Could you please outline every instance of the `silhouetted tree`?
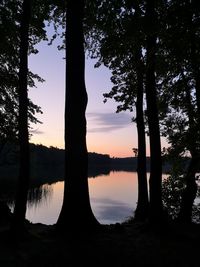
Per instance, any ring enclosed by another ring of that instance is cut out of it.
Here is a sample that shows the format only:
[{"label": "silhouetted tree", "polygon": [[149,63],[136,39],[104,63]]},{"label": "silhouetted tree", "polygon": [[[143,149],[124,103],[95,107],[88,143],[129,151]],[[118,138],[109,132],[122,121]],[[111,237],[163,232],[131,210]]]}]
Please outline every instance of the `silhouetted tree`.
[{"label": "silhouetted tree", "polygon": [[[14,217],[12,225],[13,230],[24,229],[25,216],[26,212],[26,206],[29,182],[30,178],[30,164],[29,141],[29,121],[35,123],[39,122],[35,115],[36,112],[41,112],[40,107],[39,107],[31,102],[28,97],[28,86],[33,87],[35,86],[35,79],[41,82],[45,81],[37,75],[28,70],[28,55],[32,53],[35,54],[39,52],[34,46],[42,40],[47,40],[47,38],[44,21],[51,21],[52,17],[50,15],[54,7],[51,0],[45,2],[26,0],[23,1],[10,1],[6,7],[14,17],[11,21],[14,25],[16,31],[14,37],[12,35],[13,31],[8,31],[9,36],[12,36],[13,43],[12,43],[11,48],[13,49],[10,59],[7,52],[6,57],[5,57],[9,66],[17,78],[15,81],[12,81],[11,85],[6,84],[5,90],[10,86],[13,91],[13,97],[18,96],[16,100],[17,104],[14,111],[17,118],[18,125],[17,130],[20,151],[19,160],[19,182],[14,211]],[[14,65],[12,65],[12,60],[14,57]],[[4,40],[7,41],[7,35]]]},{"label": "silhouetted tree", "polygon": [[19,80],[19,86],[18,90],[19,102],[19,136],[20,158],[19,181],[18,190],[15,203],[14,212],[14,216],[12,226],[17,232],[24,229],[27,199],[28,189],[30,177],[30,161],[29,144],[28,121],[28,92],[27,88],[28,68],[28,62],[29,32],[29,28],[31,12],[31,0],[24,0],[22,6],[21,22],[20,31],[20,51]]},{"label": "silhouetted tree", "polygon": [[[144,18],[142,9],[144,8],[143,3],[135,2],[119,1],[115,2],[111,1],[101,2],[103,1],[96,1],[92,3],[88,2],[88,20],[86,20],[86,29],[87,43],[90,56],[98,59],[96,66],[103,64],[109,68],[112,72],[111,80],[114,85],[109,93],[104,94],[105,102],[106,102],[108,98],[112,98],[116,101],[120,103],[117,108],[117,112],[128,110],[133,111],[136,106],[136,115],[134,121],[136,122],[138,131],[138,166],[137,170],[138,174],[138,197],[137,208],[135,214],[135,219],[143,219],[148,217],[148,196],[146,170],[146,151],[145,130],[143,109],[144,109],[143,100],[145,67],[144,69],[145,60],[142,51],[144,47],[144,31],[143,26],[144,22]],[[96,8],[98,11],[93,13],[90,11]]]},{"label": "silhouetted tree", "polygon": [[86,140],[86,123],[85,112],[87,104],[87,94],[85,84],[84,73],[85,65],[84,50],[83,21],[85,0],[76,1],[68,0],[66,8],[66,86],[65,121],[65,175],[64,198],[62,208],[57,223],[57,228],[66,231],[84,231],[84,228],[91,229],[99,224],[94,215],[91,208],[90,203],[88,185],[88,160]]},{"label": "silhouetted tree", "polygon": [[[0,46],[0,152],[5,144],[8,142],[12,142],[16,141],[18,134],[18,128],[17,123],[19,111],[18,90],[18,86],[19,78],[18,74],[19,66],[19,45],[20,41],[19,26],[20,28],[19,14],[21,11],[21,7],[22,1],[16,0],[11,0],[9,1],[4,1],[0,3],[0,19],[1,17],[0,30],[1,39]],[[34,48],[34,44],[38,43],[44,37],[45,33],[41,29],[41,22],[38,18],[40,16],[37,16],[37,24],[32,22],[31,31],[29,42],[30,46],[29,49],[29,53],[36,53],[36,50]],[[29,122],[33,123],[37,123],[39,122],[35,115],[37,112],[41,113],[41,108],[34,104],[29,99],[28,106],[28,114]],[[42,82],[43,80],[38,75],[34,74],[29,70],[27,76],[28,74],[28,83],[29,87],[35,87],[35,80]]]},{"label": "silhouetted tree", "polygon": [[200,19],[200,8],[195,1],[186,1],[185,9],[187,10],[186,22],[187,24],[185,28],[186,31],[189,30],[189,41],[188,48],[190,51],[189,55],[191,63],[192,74],[193,76],[196,95],[196,99],[197,115],[195,121],[195,113],[194,108],[192,104],[192,99],[190,87],[186,83],[185,87],[186,93],[186,100],[187,98],[186,106],[189,124],[189,128],[188,131],[190,136],[194,136],[194,140],[189,141],[189,149],[191,156],[191,160],[187,171],[186,180],[186,187],[183,193],[180,212],[179,219],[185,222],[191,222],[192,216],[192,209],[194,201],[196,197],[197,191],[197,186],[195,176],[198,170],[198,166],[200,165],[200,111],[200,62],[199,58],[200,54],[199,40],[199,33],[198,35],[199,28],[196,24],[196,20]]},{"label": "silhouetted tree", "polygon": [[158,112],[157,101],[156,82],[155,73],[156,69],[155,65],[156,61],[156,41],[157,35],[156,33],[157,23],[155,7],[155,0],[146,0],[146,26],[147,24],[146,41],[147,58],[146,67],[146,92],[147,110],[148,124],[149,128],[150,148],[150,177],[149,181],[150,185],[150,218],[153,223],[158,223],[161,221],[162,213],[162,201],[161,192],[162,170],[161,145],[160,138],[160,134]]},{"label": "silhouetted tree", "polygon": [[[197,188],[195,178],[198,168],[200,160],[199,155],[199,135],[199,129],[198,92],[198,80],[196,74],[199,70],[199,28],[198,23],[200,12],[198,4],[194,1],[187,1],[182,1],[181,6],[178,1],[168,1],[165,7],[160,12],[160,20],[163,25],[162,31],[160,36],[161,40],[161,47],[160,52],[163,64],[159,71],[160,79],[160,104],[161,124],[162,134],[167,137],[170,146],[167,151],[173,160],[173,164],[176,170],[176,174],[172,173],[173,180],[177,175],[177,184],[179,179],[183,180],[186,186],[183,191],[181,205],[179,206],[180,212],[179,219],[186,222],[191,221],[192,209],[193,203],[196,196]],[[184,168],[180,164],[180,170],[177,172],[178,158],[184,156],[189,153],[191,157],[189,165]]]},{"label": "silhouetted tree", "polygon": [[[138,165],[137,169],[138,177],[138,198],[137,207],[135,213],[135,219],[143,220],[148,218],[149,212],[148,187],[147,189],[147,175],[146,170],[147,172],[146,159],[146,146],[145,133],[144,110],[144,77],[145,75],[144,70],[145,68],[142,53],[142,45],[141,38],[142,34],[142,30],[137,24],[135,32],[137,40],[135,47],[136,76],[137,85],[136,88],[136,122],[138,134]],[[135,2],[135,12],[134,16],[138,23],[141,19],[141,11],[139,5]]]}]

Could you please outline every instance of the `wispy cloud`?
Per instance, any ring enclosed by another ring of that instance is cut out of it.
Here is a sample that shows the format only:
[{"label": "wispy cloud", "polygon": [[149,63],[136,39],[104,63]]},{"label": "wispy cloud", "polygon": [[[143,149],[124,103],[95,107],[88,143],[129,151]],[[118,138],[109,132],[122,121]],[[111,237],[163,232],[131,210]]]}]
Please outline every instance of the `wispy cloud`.
[{"label": "wispy cloud", "polygon": [[44,132],[37,129],[31,129],[30,132],[31,134],[35,134],[39,135],[44,134]]},{"label": "wispy cloud", "polygon": [[120,129],[126,127],[131,124],[131,116],[125,113],[99,113],[93,112],[95,113],[87,113],[88,122],[89,126],[91,122],[92,125],[95,125],[95,127],[90,128],[89,127],[88,132],[96,133],[94,132],[108,132]]}]

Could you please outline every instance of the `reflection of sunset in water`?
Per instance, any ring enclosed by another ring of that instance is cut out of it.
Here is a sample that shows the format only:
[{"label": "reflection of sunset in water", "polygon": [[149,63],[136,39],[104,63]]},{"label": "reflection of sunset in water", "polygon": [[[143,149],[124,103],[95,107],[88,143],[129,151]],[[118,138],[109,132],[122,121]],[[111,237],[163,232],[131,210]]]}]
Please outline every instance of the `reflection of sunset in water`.
[{"label": "reflection of sunset in water", "polygon": [[[117,171],[113,171],[108,175],[103,175],[99,176],[96,178],[90,178],[89,181],[90,194],[91,196],[95,194],[95,197],[104,195],[105,194],[109,194],[111,198],[112,197],[119,199],[125,199],[129,197],[130,197],[130,200],[134,198],[132,198],[133,193],[136,193],[137,189],[137,177],[136,173],[131,172]],[[124,190],[126,190],[126,195],[124,191]]]},{"label": "reflection of sunset in water", "polygon": [[137,177],[136,173],[130,172],[126,172],[120,171],[122,172],[112,172],[108,175],[99,176],[95,179],[91,178],[89,180],[89,184],[91,203],[92,208],[94,213],[98,220],[102,223],[111,223],[120,222],[126,219],[133,214],[133,212],[136,206],[137,196]]},{"label": "reflection of sunset in water", "polygon": [[[123,221],[133,214],[136,205],[137,197],[137,177],[136,173],[130,172],[112,172],[108,175],[104,175],[93,178],[88,179],[89,183],[89,187],[91,203],[92,208],[95,215],[100,222],[101,223],[109,224]],[[27,219],[34,223],[39,222],[47,224],[52,224],[56,223],[58,216],[60,212],[63,199],[64,182],[58,182],[53,184],[50,196],[45,199],[35,206],[31,205],[27,211]]]},{"label": "reflection of sunset in water", "polygon": [[30,221],[35,223],[40,222],[46,224],[54,224],[56,221],[60,212],[63,199],[63,195],[64,183],[62,182],[58,182],[50,186],[52,187],[51,196],[48,198],[42,200],[39,205],[35,206],[28,207],[27,211],[26,216]]}]

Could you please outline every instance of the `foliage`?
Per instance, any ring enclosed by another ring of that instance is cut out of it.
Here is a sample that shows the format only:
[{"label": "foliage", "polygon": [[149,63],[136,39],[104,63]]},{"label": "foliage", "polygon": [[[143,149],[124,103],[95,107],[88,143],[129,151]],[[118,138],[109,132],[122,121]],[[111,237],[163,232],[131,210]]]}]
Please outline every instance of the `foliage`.
[{"label": "foliage", "polygon": [[[119,1],[115,2],[111,1],[95,1],[95,4],[88,3],[87,9],[90,11],[93,8],[96,12],[93,17],[89,16],[90,20],[86,22],[86,48],[88,49],[88,53],[90,57],[98,59],[95,67],[99,67],[102,63],[111,70],[112,74],[111,80],[114,85],[109,93],[104,94],[105,100],[106,103],[108,98],[113,99],[118,103],[117,112],[128,110],[133,111],[135,103],[137,81],[136,74],[136,59],[137,47],[143,47],[143,40],[144,36],[143,31],[144,17],[142,13],[142,0],[131,4],[131,1]],[[138,10],[139,16],[135,13],[134,9],[136,6]],[[144,56],[142,56],[140,60],[144,61]]]},{"label": "foliage", "polygon": [[[194,222],[199,223],[200,223],[200,203],[197,199],[197,201],[195,201],[192,212],[192,218]],[[200,196],[200,182],[199,184],[200,178],[199,180],[199,175],[196,176],[196,181],[198,186],[197,197],[199,200]]]},{"label": "foliage", "polygon": [[[159,72],[160,81],[159,86],[160,113],[161,129],[162,135],[166,137],[170,146],[166,152],[173,157],[174,166],[176,166],[179,157],[188,156],[192,157],[196,163],[198,160],[200,152],[199,101],[199,92],[200,88],[198,82],[197,73],[200,74],[199,69],[200,64],[199,60],[200,56],[199,41],[200,40],[199,29],[200,10],[195,1],[186,1],[180,3],[177,1],[168,1],[162,20],[163,30],[160,35],[161,45],[159,50],[161,58],[162,66]],[[197,173],[199,164],[192,166],[193,174],[191,177],[189,169],[184,172],[180,165],[178,172],[173,170],[172,175],[168,181],[163,184],[164,196],[164,201],[168,206],[169,213],[176,218],[180,205],[185,205],[183,191],[187,192],[187,186],[195,183],[195,173]],[[197,211],[197,206],[192,207]],[[169,192],[172,187],[174,191]]]},{"label": "foliage", "polygon": [[[199,127],[198,118],[196,84],[195,80],[196,66],[200,66],[199,57],[199,37],[200,39],[198,23],[200,11],[198,6],[194,0],[191,4],[186,0],[181,3],[178,1],[156,1],[156,11],[158,19],[156,30],[158,34],[156,52],[156,82],[158,97],[159,115],[161,123],[161,132],[173,149],[179,149],[180,153],[185,153],[190,150],[194,142],[199,146]],[[105,102],[109,99],[113,99],[119,103],[116,111],[128,110],[132,111],[135,104],[136,84],[136,52],[139,46],[142,50],[142,59],[144,69],[146,62],[146,34],[150,29],[145,18],[146,1],[103,1],[99,0],[91,2],[87,1],[88,18],[85,22],[86,40],[86,46],[89,56],[97,59],[96,68],[102,64],[111,69],[112,73],[111,81],[113,82],[113,89],[108,93],[104,94]],[[195,39],[195,46],[193,49],[192,38]],[[193,56],[194,52],[196,60],[195,63]],[[191,116],[193,121],[191,126]]]},{"label": "foliage", "polygon": [[[193,52],[197,61],[200,57],[199,42],[200,34],[199,36],[198,22],[200,18],[199,8],[193,6],[195,2],[182,1],[181,5],[178,1],[168,1],[167,7],[164,13],[163,30],[161,33],[161,44],[159,52],[161,53],[162,68],[158,75],[161,76],[159,89],[162,125],[162,134],[166,136],[173,149],[179,150],[179,153],[185,153],[194,149],[193,148],[199,149],[200,142],[199,137],[199,118],[198,103],[197,84],[195,80],[195,73],[199,67],[200,61],[194,66]],[[193,47],[194,37],[195,39],[195,49]]]},{"label": "foliage", "polygon": [[[0,143],[2,144],[6,141],[15,139],[18,132],[17,120],[18,116],[18,83],[19,61],[19,53],[20,33],[19,35],[20,27],[20,16],[22,5],[22,0],[13,1],[15,0],[11,0],[9,1],[1,1],[0,6],[0,33],[1,37],[0,50],[0,119]],[[33,6],[31,18],[29,45],[29,54],[34,53],[38,53],[37,49],[34,46],[42,40],[47,40],[45,25],[45,20],[50,22],[50,11],[53,7],[50,0],[45,3],[37,0],[33,2]],[[29,100],[29,111],[28,109],[29,122],[33,123],[37,123],[41,122],[36,118],[36,113],[42,113],[41,108]],[[44,81],[39,75],[32,73],[29,69],[28,76],[28,83],[29,87],[35,87],[37,82],[42,82]]]},{"label": "foliage", "polygon": [[173,173],[163,180],[162,187],[162,194],[163,206],[164,208],[167,212],[169,216],[173,219],[177,218],[180,210],[181,198],[183,191],[184,187],[183,178],[183,177],[184,176]]},{"label": "foliage", "polygon": [[[180,168],[176,169],[178,170],[173,170],[173,172],[164,179],[162,185],[162,191],[163,203],[164,209],[166,209],[170,218],[175,219],[177,219],[179,214],[181,203],[182,195],[185,188],[185,181],[184,176],[182,172],[180,172]],[[195,222],[199,223],[200,221],[200,205],[198,201],[197,202],[195,201],[193,206],[192,215],[192,220]],[[200,195],[200,187],[198,183],[198,176],[196,176],[196,180],[198,185],[198,189],[197,196],[198,198]]]}]

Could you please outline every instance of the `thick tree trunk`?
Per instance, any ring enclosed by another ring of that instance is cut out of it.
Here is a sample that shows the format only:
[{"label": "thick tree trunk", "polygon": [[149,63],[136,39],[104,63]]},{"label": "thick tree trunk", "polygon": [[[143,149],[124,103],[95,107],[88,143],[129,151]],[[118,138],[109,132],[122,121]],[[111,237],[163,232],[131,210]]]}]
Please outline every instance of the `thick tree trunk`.
[{"label": "thick tree trunk", "polygon": [[147,185],[146,162],[146,151],[145,128],[144,120],[143,107],[143,95],[144,91],[143,86],[143,70],[144,72],[143,64],[141,61],[141,50],[139,47],[136,52],[137,78],[137,91],[136,114],[136,118],[138,137],[138,160],[137,164],[138,184],[138,196],[137,207],[135,213],[135,219],[138,220],[143,220],[147,219],[149,211],[148,190]]},{"label": "thick tree trunk", "polygon": [[88,160],[86,140],[86,121],[85,114],[87,103],[87,95],[84,76],[85,74],[84,41],[82,24],[84,5],[84,0],[77,2],[70,0],[67,3],[66,42],[66,97],[65,120],[65,182],[63,206],[57,223],[57,228],[64,231],[69,231],[73,230],[78,231],[83,231],[85,228],[90,229],[97,226],[99,224],[94,215],[91,209],[89,196],[88,181]]},{"label": "thick tree trunk", "polygon": [[159,122],[157,104],[157,97],[155,77],[155,52],[156,48],[155,13],[154,0],[147,0],[147,7],[146,11],[147,25],[151,25],[152,29],[147,32],[147,53],[146,88],[147,110],[150,144],[150,157],[151,155],[150,164],[150,200],[150,219],[153,224],[160,223],[162,216],[162,201],[161,192],[162,170],[161,148],[160,135]]},{"label": "thick tree trunk", "polygon": [[28,122],[28,98],[27,85],[28,63],[28,46],[29,26],[31,6],[31,0],[24,0],[22,10],[22,15],[20,35],[20,55],[19,78],[19,139],[20,155],[20,159],[19,178],[19,182],[14,211],[14,217],[12,227],[16,231],[25,229],[24,228],[27,199],[28,189],[30,176],[29,161],[29,145]]}]

